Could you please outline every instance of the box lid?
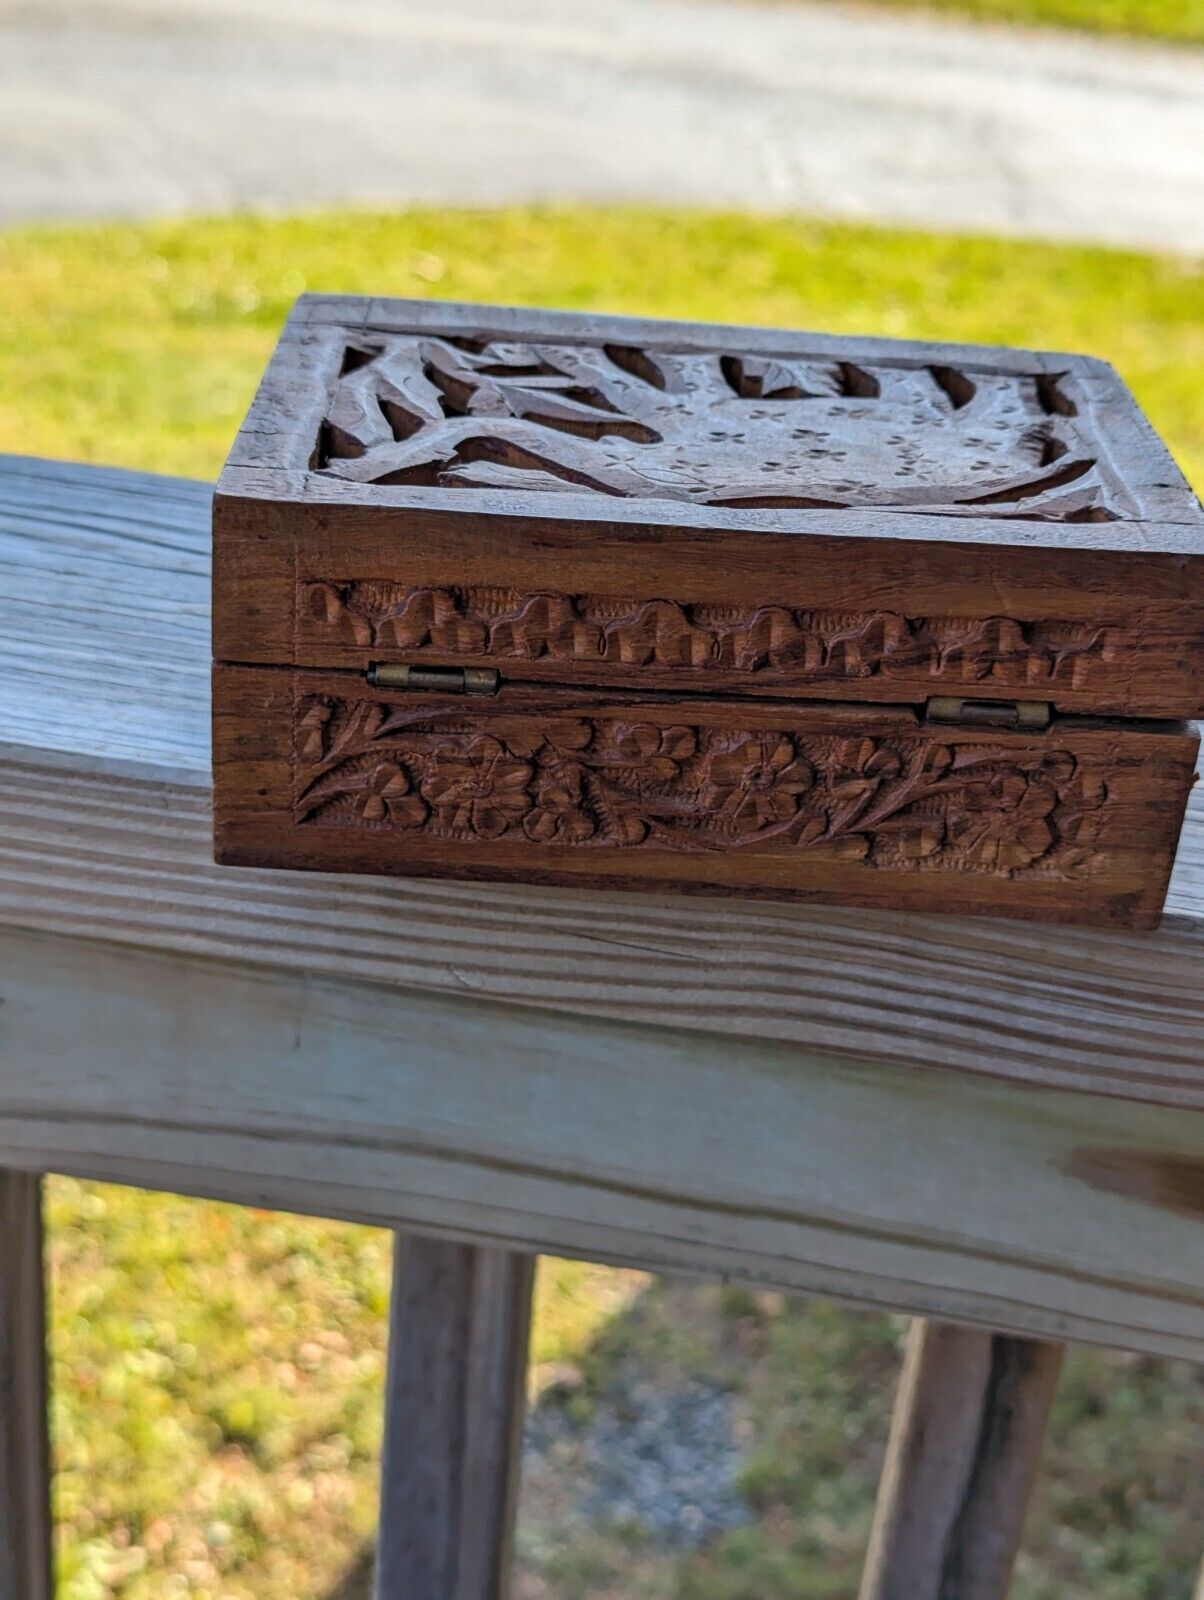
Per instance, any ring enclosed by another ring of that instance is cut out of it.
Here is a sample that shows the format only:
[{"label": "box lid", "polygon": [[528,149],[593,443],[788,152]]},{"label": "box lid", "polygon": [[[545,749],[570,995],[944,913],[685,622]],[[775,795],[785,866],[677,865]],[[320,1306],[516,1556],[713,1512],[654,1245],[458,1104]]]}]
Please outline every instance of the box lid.
[{"label": "box lid", "polygon": [[220,660],[356,668],[388,659],[496,666],[507,678],[874,701],[1025,695],[1070,711],[1179,718],[1204,709],[1204,512],[1115,371],[1084,356],[425,302],[305,295],[293,311],[222,478],[215,507],[215,654]]}]

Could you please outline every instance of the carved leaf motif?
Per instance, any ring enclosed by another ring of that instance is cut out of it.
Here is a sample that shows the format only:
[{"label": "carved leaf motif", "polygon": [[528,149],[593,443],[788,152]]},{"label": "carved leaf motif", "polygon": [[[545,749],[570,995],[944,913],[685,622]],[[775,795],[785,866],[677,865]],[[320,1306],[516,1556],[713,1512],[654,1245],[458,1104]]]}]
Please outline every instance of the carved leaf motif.
[{"label": "carved leaf motif", "polygon": [[302,626],[318,629],[305,638],[424,654],[619,665],[652,677],[668,671],[729,672],[789,677],[792,682],[850,681],[902,672],[956,684],[992,681],[1003,690],[1081,685],[1092,667],[1139,643],[1112,630],[1060,622],[1027,622],[999,617],[980,619],[910,619],[896,613],[834,614],[763,605],[750,612],[661,600],[627,601],[587,595],[523,594],[494,590],[410,588],[401,584],[312,581],[302,586],[299,609]]},{"label": "carved leaf motif", "polygon": [[367,822],[391,822],[395,827],[408,828],[420,826],[428,817],[428,807],[414,791],[409,775],[405,768],[397,763],[382,762],[372,772],[364,787],[361,814]]}]

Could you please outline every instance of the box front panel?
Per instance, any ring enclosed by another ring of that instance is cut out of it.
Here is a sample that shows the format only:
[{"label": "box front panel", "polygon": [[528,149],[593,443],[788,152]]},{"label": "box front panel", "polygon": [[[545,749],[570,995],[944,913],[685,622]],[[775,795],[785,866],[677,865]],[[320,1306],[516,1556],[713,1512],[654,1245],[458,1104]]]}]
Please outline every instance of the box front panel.
[{"label": "box front panel", "polygon": [[909,709],[742,701],[508,685],[482,698],[377,690],[352,673],[221,666],[214,672],[217,857],[233,864],[753,894],[956,913],[990,913],[1127,926],[1150,925],[1160,911],[1194,765],[1194,735],[1057,718],[1042,732],[930,725]]}]

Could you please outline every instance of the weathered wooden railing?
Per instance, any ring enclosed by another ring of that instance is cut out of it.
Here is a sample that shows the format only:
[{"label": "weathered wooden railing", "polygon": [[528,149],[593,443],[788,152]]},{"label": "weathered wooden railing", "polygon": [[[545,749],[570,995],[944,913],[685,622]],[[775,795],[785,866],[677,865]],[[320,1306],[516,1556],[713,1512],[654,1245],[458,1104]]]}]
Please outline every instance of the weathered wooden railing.
[{"label": "weathered wooden railing", "polygon": [[378,1591],[383,1600],[495,1600],[504,1587],[533,1255],[543,1250],[775,1284],[919,1313],[908,1351],[862,1600],[998,1600],[1005,1593],[1064,1339],[1204,1357],[1204,877],[1200,812],[1188,822],[1163,930],[1137,935],[754,905],[231,871],[211,864],[208,798],[208,489],[199,484],[10,458],[0,473],[0,1169],[0,1600],[47,1600],[51,1590],[38,1173],[54,1170],[390,1225],[407,1233],[394,1299]]}]

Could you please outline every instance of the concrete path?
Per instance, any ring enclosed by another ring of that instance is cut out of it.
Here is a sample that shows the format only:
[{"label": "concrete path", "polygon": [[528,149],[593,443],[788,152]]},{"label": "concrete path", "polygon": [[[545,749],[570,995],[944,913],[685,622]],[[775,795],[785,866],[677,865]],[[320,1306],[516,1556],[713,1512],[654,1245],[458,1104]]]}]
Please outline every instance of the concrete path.
[{"label": "concrete path", "polygon": [[1204,250],[1204,53],[958,25],[923,17],[817,4],[759,4],[749,0],[0,0],[0,219],[142,215],[351,202],[659,201],[788,211]]}]

